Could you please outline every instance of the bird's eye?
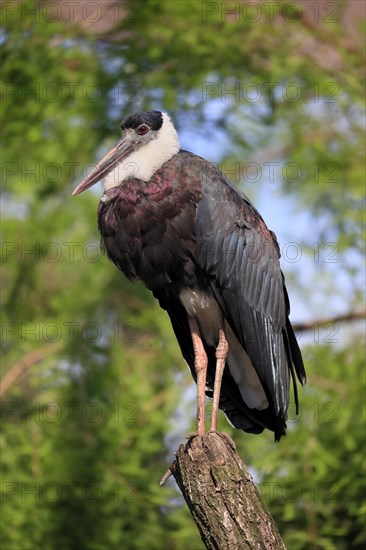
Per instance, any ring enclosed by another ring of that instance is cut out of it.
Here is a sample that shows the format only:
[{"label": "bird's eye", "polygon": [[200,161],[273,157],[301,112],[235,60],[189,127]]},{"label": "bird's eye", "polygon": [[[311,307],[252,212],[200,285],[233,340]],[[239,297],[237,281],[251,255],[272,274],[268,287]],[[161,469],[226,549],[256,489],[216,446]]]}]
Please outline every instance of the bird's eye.
[{"label": "bird's eye", "polygon": [[150,128],[147,125],[143,124],[136,129],[138,135],[144,135],[148,132]]}]

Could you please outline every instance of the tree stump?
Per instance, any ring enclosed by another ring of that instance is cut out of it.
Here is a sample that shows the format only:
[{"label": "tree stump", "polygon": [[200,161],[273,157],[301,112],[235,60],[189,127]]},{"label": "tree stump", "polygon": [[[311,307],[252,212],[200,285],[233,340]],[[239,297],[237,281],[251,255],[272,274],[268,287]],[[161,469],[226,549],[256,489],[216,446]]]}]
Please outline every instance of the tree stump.
[{"label": "tree stump", "polygon": [[199,530],[203,541],[208,549],[230,550],[243,549],[257,550],[278,549],[286,550],[274,521],[265,506],[244,464],[237,453],[235,445],[226,433],[213,433],[191,438],[186,445],[180,445],[176,454],[176,458],[171,467],[171,471],[185,499]]}]

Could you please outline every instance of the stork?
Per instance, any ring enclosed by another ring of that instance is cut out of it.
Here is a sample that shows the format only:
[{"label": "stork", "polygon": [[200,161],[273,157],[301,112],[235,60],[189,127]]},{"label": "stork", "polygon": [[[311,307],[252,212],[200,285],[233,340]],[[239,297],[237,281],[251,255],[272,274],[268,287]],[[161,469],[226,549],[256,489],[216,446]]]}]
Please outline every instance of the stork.
[{"label": "stork", "polygon": [[168,114],[156,110],[129,115],[121,124],[122,137],[72,193],[76,195],[103,179],[105,189],[98,208],[98,225],[101,236],[101,244],[109,259],[131,280],[142,280],[168,314],[182,353],[197,384],[197,435],[205,434],[205,394],[213,399],[210,431],[217,431],[218,408],[223,410],[233,426],[246,432],[259,434],[266,428],[274,432],[276,442],[285,433],[292,378],[296,410],[298,406],[296,379],[305,384],[305,372],[300,350],[289,319],[289,301],[279,261],[280,253],[275,234],[269,230],[251,201],[227,179],[215,165],[196,155],[180,149],[178,134]]}]

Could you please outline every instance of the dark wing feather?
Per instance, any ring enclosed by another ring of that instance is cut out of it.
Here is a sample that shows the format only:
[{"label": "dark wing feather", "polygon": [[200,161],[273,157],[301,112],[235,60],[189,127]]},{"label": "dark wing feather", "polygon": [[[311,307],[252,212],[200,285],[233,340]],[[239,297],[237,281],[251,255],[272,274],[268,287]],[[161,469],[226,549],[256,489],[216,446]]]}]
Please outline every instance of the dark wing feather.
[{"label": "dark wing feather", "polygon": [[273,233],[268,230],[262,218],[246,196],[232,186],[214,166],[207,164],[202,181],[202,195],[197,207],[197,256],[199,267],[211,276],[211,288],[229,324],[249,356],[278,418],[283,425],[286,419],[289,400],[289,389],[290,375],[294,367],[301,382],[305,382],[305,374],[301,356],[291,325],[288,320],[289,305],[283,277],[280,269],[278,244]]}]

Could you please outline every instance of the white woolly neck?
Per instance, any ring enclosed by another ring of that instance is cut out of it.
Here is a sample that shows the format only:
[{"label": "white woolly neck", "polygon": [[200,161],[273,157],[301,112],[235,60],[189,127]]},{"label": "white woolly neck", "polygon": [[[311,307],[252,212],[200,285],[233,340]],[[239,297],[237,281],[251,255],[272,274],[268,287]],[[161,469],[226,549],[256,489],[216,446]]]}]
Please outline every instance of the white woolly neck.
[{"label": "white woolly neck", "polygon": [[152,176],[160,167],[177,153],[180,147],[178,134],[168,114],[162,112],[163,121],[162,126],[157,134],[156,138],[132,153],[122,161],[116,165],[114,169],[105,177],[103,183],[105,190],[117,186],[127,178],[134,177],[148,182]]}]

